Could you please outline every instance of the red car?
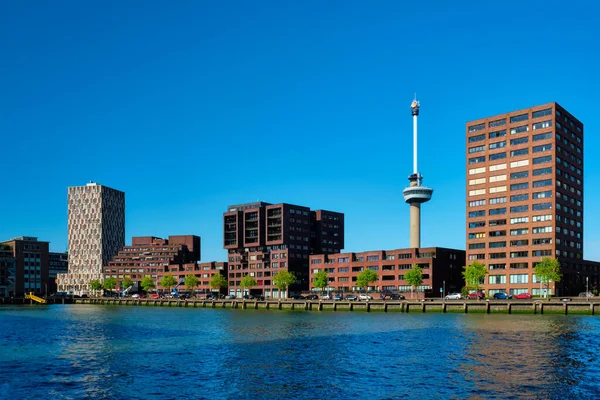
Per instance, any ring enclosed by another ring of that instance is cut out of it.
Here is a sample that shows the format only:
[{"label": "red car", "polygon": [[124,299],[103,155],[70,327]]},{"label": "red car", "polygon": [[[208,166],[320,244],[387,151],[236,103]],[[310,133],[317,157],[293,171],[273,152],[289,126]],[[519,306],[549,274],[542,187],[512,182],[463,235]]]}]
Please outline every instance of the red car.
[{"label": "red car", "polygon": [[531,299],[532,297],[533,296],[529,293],[521,293],[514,296],[515,299]]},{"label": "red car", "polygon": [[467,299],[484,299],[485,296],[483,292],[472,292],[474,293],[470,293],[467,295]]},{"label": "red car", "polygon": [[157,294],[152,294],[151,298],[153,299],[157,299],[161,297]]}]

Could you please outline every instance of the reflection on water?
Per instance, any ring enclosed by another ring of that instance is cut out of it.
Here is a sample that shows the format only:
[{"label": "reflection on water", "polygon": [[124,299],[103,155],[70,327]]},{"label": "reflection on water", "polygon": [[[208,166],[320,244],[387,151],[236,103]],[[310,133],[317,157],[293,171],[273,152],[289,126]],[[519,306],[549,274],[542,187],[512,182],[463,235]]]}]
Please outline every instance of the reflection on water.
[{"label": "reflection on water", "polygon": [[0,307],[0,359],[4,370],[0,377],[0,392],[23,398],[190,398],[307,399],[484,398],[599,398],[600,363],[597,355],[600,348],[600,318],[581,316],[369,313],[199,309],[69,305],[41,307]]}]

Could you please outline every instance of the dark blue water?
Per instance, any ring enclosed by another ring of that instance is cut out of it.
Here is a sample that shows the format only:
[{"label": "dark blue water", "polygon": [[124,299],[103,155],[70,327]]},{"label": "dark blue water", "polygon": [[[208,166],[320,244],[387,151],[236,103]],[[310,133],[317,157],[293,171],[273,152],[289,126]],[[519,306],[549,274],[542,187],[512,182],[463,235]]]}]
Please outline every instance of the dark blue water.
[{"label": "dark blue water", "polygon": [[175,399],[460,399],[530,398],[543,399],[595,399],[600,397],[600,317],[583,316],[373,313],[236,310],[103,306],[86,305],[55,305],[51,306],[0,306],[0,398],[13,399],[105,399]]}]

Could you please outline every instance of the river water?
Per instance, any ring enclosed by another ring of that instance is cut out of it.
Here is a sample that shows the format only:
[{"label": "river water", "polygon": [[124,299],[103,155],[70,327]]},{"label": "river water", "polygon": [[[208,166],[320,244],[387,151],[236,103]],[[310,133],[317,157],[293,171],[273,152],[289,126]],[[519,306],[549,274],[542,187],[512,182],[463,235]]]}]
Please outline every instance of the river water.
[{"label": "river water", "polygon": [[168,308],[85,305],[52,305],[48,306],[0,306],[0,398],[13,399],[155,399],[466,399],[600,399],[600,317],[593,316],[336,312]]}]

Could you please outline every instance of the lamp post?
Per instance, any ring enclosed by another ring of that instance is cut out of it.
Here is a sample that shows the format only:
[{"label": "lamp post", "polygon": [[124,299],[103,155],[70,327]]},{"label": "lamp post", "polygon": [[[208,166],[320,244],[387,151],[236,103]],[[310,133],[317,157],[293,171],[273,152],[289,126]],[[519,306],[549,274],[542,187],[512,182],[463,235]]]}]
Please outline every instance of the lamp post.
[{"label": "lamp post", "polygon": [[588,303],[589,301],[589,291],[588,293],[589,288],[588,281],[589,277],[587,275],[586,277],[586,296]]}]

